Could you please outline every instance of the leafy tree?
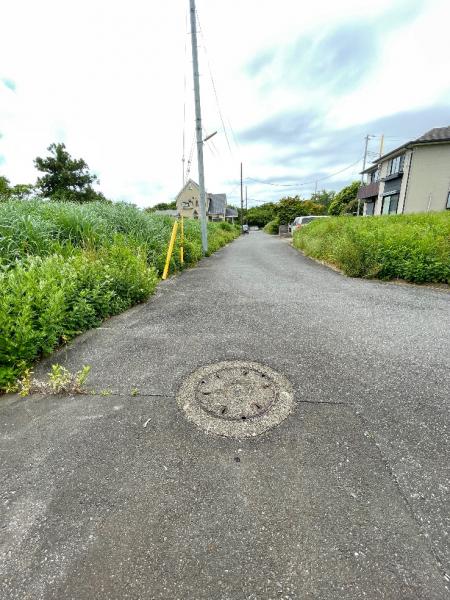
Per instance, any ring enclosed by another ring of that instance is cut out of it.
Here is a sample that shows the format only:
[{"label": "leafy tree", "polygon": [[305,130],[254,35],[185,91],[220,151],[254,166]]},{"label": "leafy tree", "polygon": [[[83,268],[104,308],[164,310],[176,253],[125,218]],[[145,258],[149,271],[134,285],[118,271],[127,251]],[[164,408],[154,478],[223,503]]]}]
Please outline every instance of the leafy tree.
[{"label": "leafy tree", "polygon": [[313,193],[310,200],[316,204],[320,204],[326,207],[330,205],[333,200],[335,196],[335,191],[327,191],[326,189]]},{"label": "leafy tree", "polygon": [[[269,202],[271,203],[266,203],[259,206],[252,207],[243,215],[246,217],[247,221],[250,226],[257,226],[261,228],[271,221],[276,218],[275,211],[275,203]],[[239,214],[240,214],[240,209],[238,210]]]},{"label": "leafy tree", "polygon": [[11,186],[9,181],[5,176],[0,176],[0,201],[13,200],[27,200],[31,198],[35,192],[35,187],[31,184],[16,184],[15,186]]},{"label": "leafy tree", "polygon": [[176,200],[169,202],[161,202],[151,207],[149,207],[145,209],[147,212],[151,212],[163,210],[175,210],[176,208]]},{"label": "leafy tree", "polygon": [[328,214],[333,215],[337,215],[344,214],[348,212],[352,212],[354,206],[358,191],[361,184],[359,181],[355,181],[349,185],[345,187],[339,192],[335,196],[328,208]]},{"label": "leafy tree", "polygon": [[37,180],[37,186],[40,190],[43,196],[55,200],[66,201],[83,202],[99,200],[103,201],[106,200],[103,194],[96,192],[92,187],[92,183],[98,183],[98,177],[94,174],[90,173],[87,163],[82,159],[75,159],[71,157],[63,143],[56,144],[52,143],[48,148],[50,156],[43,158],[37,157],[34,162],[36,168],[45,174]]},{"label": "leafy tree", "polygon": [[11,194],[11,189],[9,180],[5,177],[4,176],[0,176],[0,201],[5,201],[9,199]]},{"label": "leafy tree", "polygon": [[279,218],[280,224],[285,225],[293,222],[296,217],[308,215],[319,215],[324,213],[325,209],[322,205],[309,201],[302,200],[298,195],[294,197],[287,197],[280,200],[276,206],[275,211],[278,218]]},{"label": "leafy tree", "polygon": [[11,191],[11,198],[17,200],[27,200],[31,199],[36,192],[35,186],[31,184],[16,184]]},{"label": "leafy tree", "polygon": [[[346,205],[341,209],[341,215],[354,215],[358,214],[358,201],[357,199],[353,199]],[[360,204],[360,214],[362,214],[363,206],[361,201]]]}]

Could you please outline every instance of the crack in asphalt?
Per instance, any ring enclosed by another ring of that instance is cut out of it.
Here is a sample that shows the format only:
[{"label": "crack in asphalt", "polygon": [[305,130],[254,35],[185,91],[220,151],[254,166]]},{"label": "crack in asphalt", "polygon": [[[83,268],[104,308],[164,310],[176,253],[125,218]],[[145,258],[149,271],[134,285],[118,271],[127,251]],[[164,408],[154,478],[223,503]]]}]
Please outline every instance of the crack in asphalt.
[{"label": "crack in asphalt", "polygon": [[406,506],[407,510],[417,527],[424,542],[435,561],[438,569],[443,577],[444,581],[448,582],[450,576],[446,571],[440,558],[430,541],[429,537],[423,529],[421,522],[418,518],[407,496],[404,492],[396,475],[393,468],[377,442],[374,434],[371,430],[368,420],[362,414],[354,405],[349,405],[353,410],[354,415],[358,418],[362,425],[367,438],[376,449],[383,464],[387,472],[394,484],[397,493],[402,499]]}]

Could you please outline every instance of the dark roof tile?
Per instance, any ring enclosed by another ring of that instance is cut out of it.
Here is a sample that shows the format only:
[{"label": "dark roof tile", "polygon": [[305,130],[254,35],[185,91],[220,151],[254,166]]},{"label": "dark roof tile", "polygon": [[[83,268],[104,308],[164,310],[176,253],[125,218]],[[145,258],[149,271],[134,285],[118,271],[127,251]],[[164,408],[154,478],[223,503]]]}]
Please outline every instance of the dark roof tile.
[{"label": "dark roof tile", "polygon": [[209,201],[208,214],[222,214],[225,212],[227,203],[226,194],[207,194],[208,199]]},{"label": "dark roof tile", "polygon": [[430,130],[414,141],[419,143],[423,142],[444,141],[450,140],[450,126],[445,127],[434,128]]}]

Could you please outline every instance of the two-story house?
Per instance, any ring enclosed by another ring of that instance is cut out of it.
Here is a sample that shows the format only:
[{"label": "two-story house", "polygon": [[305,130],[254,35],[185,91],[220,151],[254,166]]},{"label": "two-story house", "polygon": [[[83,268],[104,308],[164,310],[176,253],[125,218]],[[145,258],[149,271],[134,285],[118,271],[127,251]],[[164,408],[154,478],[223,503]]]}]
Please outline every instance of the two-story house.
[{"label": "two-story house", "polygon": [[[195,219],[199,218],[200,207],[199,209],[200,193],[199,185],[190,178],[183,187],[176,197],[177,212],[182,216]],[[227,199],[226,194],[216,194],[206,193],[206,207],[207,219],[211,221],[229,221],[233,222],[238,216],[237,210],[232,207],[227,206]]]},{"label": "two-story house", "polygon": [[430,130],[420,137],[401,146],[382,156],[369,167],[363,171],[366,181],[358,193],[358,198],[364,201],[364,215],[371,215],[413,213],[450,209],[450,126]]}]

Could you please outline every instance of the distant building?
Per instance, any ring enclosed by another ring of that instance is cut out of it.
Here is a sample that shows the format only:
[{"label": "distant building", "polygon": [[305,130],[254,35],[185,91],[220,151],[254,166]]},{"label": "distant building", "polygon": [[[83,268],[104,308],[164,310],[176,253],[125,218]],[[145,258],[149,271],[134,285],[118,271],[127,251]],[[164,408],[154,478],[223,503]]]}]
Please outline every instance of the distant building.
[{"label": "distant building", "polygon": [[[200,194],[199,185],[190,178],[188,181],[177,195],[176,200],[177,212],[183,217],[198,219],[200,210],[199,207]],[[227,199],[226,194],[216,194],[206,193],[206,200],[207,203],[206,210],[208,220],[213,221],[229,221],[233,222],[238,216],[236,209],[227,206]]]},{"label": "distant building", "polygon": [[434,128],[415,140],[409,142],[382,156],[363,172],[367,182],[358,190],[358,198],[364,201],[364,215],[371,215],[413,213],[450,209],[450,126],[441,128]]}]

